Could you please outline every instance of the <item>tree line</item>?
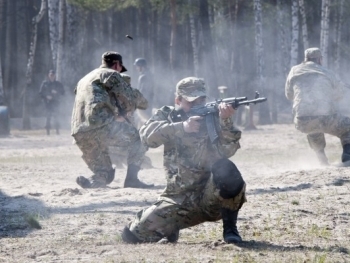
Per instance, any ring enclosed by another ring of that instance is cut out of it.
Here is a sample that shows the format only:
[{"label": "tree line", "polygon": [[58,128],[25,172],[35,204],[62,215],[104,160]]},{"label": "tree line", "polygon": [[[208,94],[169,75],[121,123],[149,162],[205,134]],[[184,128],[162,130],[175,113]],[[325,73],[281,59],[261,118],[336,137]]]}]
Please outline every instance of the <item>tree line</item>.
[{"label": "tree line", "polygon": [[[278,123],[279,113],[289,113],[291,105],[284,97],[284,82],[291,66],[298,64],[303,60],[304,49],[315,46],[322,48],[324,57],[323,62],[329,68],[335,71],[346,81],[345,69],[349,66],[350,49],[348,45],[350,33],[346,26],[350,16],[350,2],[343,0],[166,0],[0,0],[0,95],[4,104],[8,105],[11,117],[23,117],[23,129],[30,129],[30,117],[43,116],[38,90],[49,69],[55,69],[59,80],[65,85],[66,93],[72,96],[65,98],[67,109],[63,114],[70,115],[74,88],[78,80],[88,72],[100,65],[102,52],[109,50],[117,51],[122,54],[124,63],[132,79],[132,85],[136,87],[137,75],[132,62],[138,57],[143,57],[147,60],[155,79],[156,106],[173,103],[175,85],[182,77],[195,76],[204,78],[208,85],[210,99],[219,98],[218,86],[227,86],[226,96],[247,96],[252,99],[256,89],[263,96],[268,97],[268,103],[262,103],[256,109],[260,124]],[[237,119],[238,125],[244,121],[238,113]]]}]

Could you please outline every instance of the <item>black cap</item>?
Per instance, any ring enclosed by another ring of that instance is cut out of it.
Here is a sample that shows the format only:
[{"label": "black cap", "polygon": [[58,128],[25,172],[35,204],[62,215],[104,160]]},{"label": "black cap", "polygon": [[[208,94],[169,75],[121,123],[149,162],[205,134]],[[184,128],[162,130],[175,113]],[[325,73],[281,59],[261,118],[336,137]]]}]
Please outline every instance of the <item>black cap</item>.
[{"label": "black cap", "polygon": [[122,57],[119,53],[113,51],[109,51],[102,54],[102,60],[109,63],[113,63],[113,64],[119,61],[122,67],[122,69],[120,73],[127,71],[127,69],[123,66]]},{"label": "black cap", "polygon": [[55,70],[51,69],[50,69],[48,73],[49,74],[55,74]]}]

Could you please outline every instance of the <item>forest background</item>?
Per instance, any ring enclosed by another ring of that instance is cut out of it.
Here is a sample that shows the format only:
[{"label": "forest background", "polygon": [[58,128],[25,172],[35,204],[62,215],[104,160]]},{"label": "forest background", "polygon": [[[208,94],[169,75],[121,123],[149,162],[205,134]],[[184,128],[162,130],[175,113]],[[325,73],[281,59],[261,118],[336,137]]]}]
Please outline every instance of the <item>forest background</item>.
[{"label": "forest background", "polygon": [[[211,100],[220,97],[218,86],[227,86],[226,96],[246,96],[253,99],[255,90],[259,91],[262,96],[268,97],[268,103],[263,103],[256,107],[259,124],[281,123],[285,121],[282,113],[291,114],[291,103],[284,98],[284,85],[286,77],[291,67],[302,62],[305,48],[317,46],[323,50],[323,65],[336,72],[345,82],[350,82],[346,71],[349,67],[350,48],[348,44],[350,40],[350,1],[340,0],[146,0],[0,0],[0,104],[8,106],[11,118],[23,118],[23,129],[31,129],[31,118],[45,116],[44,109],[38,94],[41,83],[45,78],[49,69],[56,69],[58,80],[64,84],[66,92],[62,115],[69,119],[74,99],[74,88],[81,77],[101,64],[101,53],[110,50],[116,51],[122,54],[124,64],[132,78],[132,86],[136,87],[138,75],[132,63],[138,57],[145,57],[154,76],[156,85],[156,107],[167,104],[172,105],[176,83],[183,77],[195,76],[204,78],[208,85]],[[238,113],[237,120],[238,124],[242,123],[242,115]],[[127,34],[134,39],[127,38]]]}]

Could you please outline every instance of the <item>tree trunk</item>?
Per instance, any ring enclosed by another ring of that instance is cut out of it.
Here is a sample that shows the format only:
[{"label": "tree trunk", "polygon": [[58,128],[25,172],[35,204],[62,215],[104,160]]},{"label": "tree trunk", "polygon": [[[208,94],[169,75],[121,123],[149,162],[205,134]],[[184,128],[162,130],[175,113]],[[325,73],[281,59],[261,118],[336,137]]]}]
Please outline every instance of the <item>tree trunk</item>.
[{"label": "tree trunk", "polygon": [[1,55],[0,57],[0,106],[5,104],[6,106],[6,100],[4,92],[3,83],[2,72],[1,59]]},{"label": "tree trunk", "polygon": [[57,65],[58,46],[59,32],[59,0],[48,0],[48,6],[49,26],[50,43],[53,62],[53,66],[54,70]]},{"label": "tree trunk", "polygon": [[[262,11],[261,0],[254,0],[255,27],[255,43],[256,65],[256,70],[257,76],[256,83],[256,87],[258,91],[264,93],[264,87],[265,79],[263,75],[263,71],[264,63],[263,54],[264,50],[263,46],[262,15]],[[259,124],[270,124],[271,122],[270,118],[269,109],[266,103],[262,103],[259,108]],[[251,112],[250,115],[250,120],[248,124],[245,128],[248,129],[254,129],[255,127],[253,119],[253,113]],[[253,107],[251,105],[249,111],[253,111]]]},{"label": "tree trunk", "polygon": [[[240,61],[236,36],[238,37],[237,30],[238,17],[239,5],[239,0],[231,1],[232,0],[227,0],[228,8],[229,24],[230,32],[229,39],[229,43],[228,47],[230,51],[230,65],[229,63],[230,70],[228,84],[228,93],[230,93],[234,96],[239,96],[239,94],[244,94],[244,90],[243,85],[240,85],[241,81],[241,77],[240,74],[241,68],[239,63]],[[242,119],[243,111],[244,107],[240,107],[238,111],[234,115],[234,120],[238,125],[242,125]]]},{"label": "tree trunk", "polygon": [[9,103],[10,112],[12,116],[20,114],[17,103],[18,103],[19,99],[18,100],[19,95],[16,91],[15,84],[15,76],[14,74],[16,66],[12,63],[13,59],[13,56],[16,52],[15,48],[16,38],[16,1],[6,1],[5,28],[5,43],[4,41],[5,47],[4,46],[5,53],[3,59],[3,65],[8,65],[4,67],[3,83],[4,85],[4,91],[7,96]]},{"label": "tree trunk", "polygon": [[[18,10],[16,14],[16,29],[14,33],[16,34],[16,41],[12,45],[16,51],[12,55],[15,65],[22,65],[23,61],[27,61],[28,57],[28,51],[29,47],[28,45],[29,37],[27,33],[27,27],[30,20],[28,16],[28,12],[22,12],[28,9],[28,1],[16,1],[16,10]],[[26,68],[18,66],[13,73],[14,77],[13,83],[11,87],[17,95],[24,88],[26,84],[26,79],[22,77],[26,75]]]},{"label": "tree trunk", "polygon": [[[66,5],[67,9],[66,11],[67,13],[66,36],[66,44],[67,42],[66,48],[68,51],[69,56],[67,56],[66,61],[68,66],[64,70],[64,74],[65,78],[64,81],[67,86],[74,88],[79,79],[78,75],[81,75],[81,69],[79,59],[82,55],[84,36],[84,32],[83,28],[84,26],[83,22],[78,18],[83,16],[83,14],[80,14],[78,9],[75,5],[69,4],[69,0]],[[110,35],[113,36],[112,32]]]},{"label": "tree trunk", "polygon": [[291,49],[291,56],[290,67],[295,66],[297,63],[298,65],[298,58],[299,40],[299,19],[298,17],[299,13],[298,8],[299,10],[298,1],[299,0],[292,0],[292,30]]},{"label": "tree trunk", "polygon": [[173,80],[175,83],[176,79],[175,66],[176,46],[175,48],[176,42],[177,25],[176,6],[176,0],[172,0],[170,1],[171,7],[171,31],[169,57],[171,72],[173,76]]},{"label": "tree trunk", "polygon": [[64,49],[65,35],[66,7],[66,0],[60,0],[59,5],[59,19],[58,42],[57,55],[56,74],[57,80],[62,81],[62,71],[64,60]]},{"label": "tree trunk", "polygon": [[22,125],[24,130],[26,130],[31,129],[30,116],[30,107],[28,107],[28,96],[27,91],[30,91],[32,87],[32,79],[35,54],[36,50],[37,36],[37,28],[38,24],[41,20],[46,10],[46,2],[45,0],[41,0],[41,7],[39,12],[37,16],[35,16],[32,20],[32,31],[30,47],[27,66],[26,77],[26,85],[23,91],[23,110],[22,119],[23,117]]},{"label": "tree trunk", "polygon": [[329,12],[330,14],[329,7],[329,0],[322,0],[321,22],[321,30],[320,43],[321,43],[320,47],[323,54],[323,57],[322,64],[327,67],[328,65],[328,55],[329,35]]},{"label": "tree trunk", "polygon": [[[2,56],[1,56],[3,48],[3,43],[1,40],[0,45],[0,105],[6,104],[5,94],[4,89],[2,73],[2,68],[1,64]],[[4,13],[3,11],[5,7],[5,4],[3,0],[0,0],[0,38],[4,39],[3,31],[4,19],[3,15]]]},{"label": "tree trunk", "polygon": [[193,55],[193,62],[194,72],[194,76],[198,77],[199,75],[199,57],[198,42],[197,38],[198,32],[197,34],[197,29],[195,21],[194,9],[195,9],[193,0],[191,0],[191,11],[189,15],[190,28],[191,36],[191,40]]},{"label": "tree trunk", "polygon": [[342,28],[344,17],[344,0],[339,0],[338,15],[338,17],[336,27],[336,42],[335,61],[335,68],[334,66],[335,72],[339,73],[340,71],[340,57],[341,59],[340,53],[340,49],[342,37],[341,31],[342,33]]},{"label": "tree trunk", "polygon": [[306,17],[305,6],[304,0],[299,0],[299,8],[302,20],[302,32],[303,42],[304,50],[309,48],[308,36],[307,23]]},{"label": "tree trunk", "polygon": [[202,70],[202,75],[205,80],[208,87],[208,95],[211,97],[218,98],[218,87],[216,70],[217,60],[213,48],[214,44],[213,43],[209,19],[208,0],[199,0],[199,18],[201,26],[201,48],[202,46],[200,59],[202,67],[201,72]]}]

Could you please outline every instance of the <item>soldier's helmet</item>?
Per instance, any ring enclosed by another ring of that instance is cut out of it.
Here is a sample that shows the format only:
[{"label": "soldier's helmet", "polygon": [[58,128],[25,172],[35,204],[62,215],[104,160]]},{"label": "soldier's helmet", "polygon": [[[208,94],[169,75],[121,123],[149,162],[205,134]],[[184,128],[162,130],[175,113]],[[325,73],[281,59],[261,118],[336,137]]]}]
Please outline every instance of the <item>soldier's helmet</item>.
[{"label": "soldier's helmet", "polygon": [[135,66],[146,67],[147,65],[147,63],[145,59],[143,58],[137,58],[134,63]]}]

